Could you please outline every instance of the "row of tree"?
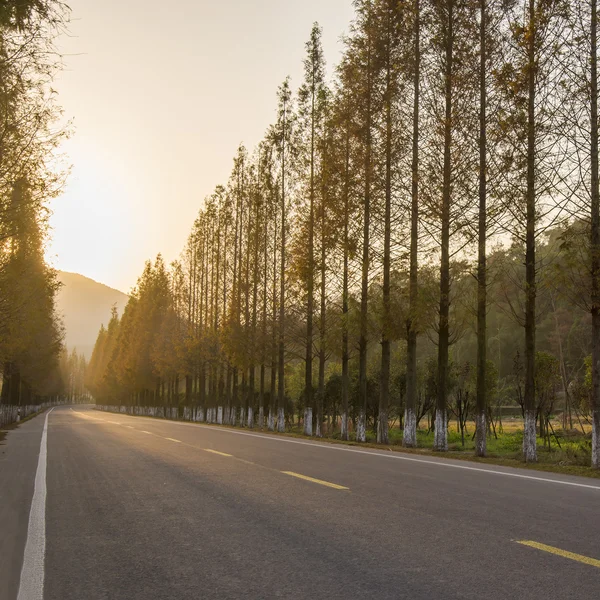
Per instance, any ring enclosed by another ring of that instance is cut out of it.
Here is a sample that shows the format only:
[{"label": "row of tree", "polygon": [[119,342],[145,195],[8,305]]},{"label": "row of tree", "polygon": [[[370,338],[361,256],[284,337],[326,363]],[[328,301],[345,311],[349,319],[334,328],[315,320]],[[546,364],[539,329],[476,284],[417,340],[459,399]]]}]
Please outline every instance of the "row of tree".
[{"label": "row of tree", "polygon": [[[291,371],[303,364],[302,417],[306,434],[321,435],[328,373],[340,366],[339,421],[342,437],[347,439],[351,420],[357,441],[365,441],[369,419],[383,444],[389,439],[393,355],[403,362],[403,444],[415,446],[419,405],[419,369],[426,349],[434,347],[436,382],[432,421],[436,450],[447,450],[452,347],[471,324],[475,332],[476,453],[485,455],[489,412],[488,318],[492,307],[501,307],[525,332],[518,344],[522,364],[523,450],[526,461],[536,461],[536,421],[540,414],[536,387],[537,331],[548,296],[590,317],[590,387],[588,407],[593,433],[591,464],[600,467],[600,208],[598,190],[597,49],[596,0],[527,0],[523,2],[491,0],[355,0],[356,13],[333,81],[327,80],[318,24],[313,29],[306,47],[304,79],[295,96],[287,79],[278,90],[277,119],[252,153],[239,146],[229,181],[205,200],[181,258],[168,270],[160,259],[147,266],[120,322],[117,315],[100,335],[88,372],[91,391],[109,402],[164,402],[178,399],[180,375],[185,382],[184,401],[207,409],[208,419],[221,418],[253,425],[255,406],[261,426],[284,428]],[[376,399],[368,373],[374,356],[379,363]]]},{"label": "row of tree", "polygon": [[52,42],[65,26],[69,11],[62,3],[51,0],[6,0],[0,4],[0,351],[1,403],[6,404],[36,404],[35,398],[60,393],[63,387],[58,360],[62,349],[62,326],[55,310],[55,296],[59,286],[55,273],[45,262],[44,247],[47,235],[48,203],[60,190],[64,175],[56,169],[56,149],[66,132],[56,126],[60,113],[50,84],[60,65]]}]

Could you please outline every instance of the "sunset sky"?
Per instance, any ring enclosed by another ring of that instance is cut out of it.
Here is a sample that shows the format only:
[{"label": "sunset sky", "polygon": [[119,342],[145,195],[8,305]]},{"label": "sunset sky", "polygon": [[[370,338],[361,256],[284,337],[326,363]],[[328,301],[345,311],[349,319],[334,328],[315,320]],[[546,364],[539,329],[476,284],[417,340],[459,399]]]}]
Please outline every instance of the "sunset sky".
[{"label": "sunset sky", "polygon": [[74,121],[74,135],[63,147],[72,171],[65,193],[53,203],[52,241],[47,252],[54,267],[76,272],[127,292],[134,284],[146,260],[161,251],[168,262],[178,257],[202,200],[215,186],[227,180],[236,146],[243,141],[250,150],[262,137],[275,115],[277,85],[290,73],[294,89],[301,81],[304,47],[314,20],[323,26],[323,43],[330,74],[341,52],[340,35],[347,30],[353,13],[351,0],[232,0],[228,3],[203,0],[174,0],[168,4],[155,0],[69,0],[72,11],[71,35],[60,40],[66,66],[55,86],[66,116]]}]

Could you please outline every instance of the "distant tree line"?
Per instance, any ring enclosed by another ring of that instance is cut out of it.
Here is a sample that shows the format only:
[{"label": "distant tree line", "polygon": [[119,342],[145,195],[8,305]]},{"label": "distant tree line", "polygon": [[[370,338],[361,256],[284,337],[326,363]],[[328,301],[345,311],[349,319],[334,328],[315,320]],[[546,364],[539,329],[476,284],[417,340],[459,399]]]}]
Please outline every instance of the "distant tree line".
[{"label": "distant tree line", "polygon": [[1,404],[24,405],[39,404],[39,399],[63,393],[63,385],[59,363],[63,336],[62,325],[56,313],[55,298],[59,286],[55,272],[45,261],[44,248],[47,238],[48,202],[57,195],[62,186],[64,175],[56,166],[56,149],[67,133],[57,125],[61,113],[50,85],[61,63],[53,43],[57,35],[64,29],[68,16],[68,8],[60,2],[49,0],[5,0],[0,3],[0,367],[1,387],[0,400]]},{"label": "distant tree line", "polygon": [[252,153],[240,145],[229,181],[205,200],[179,261],[167,268],[160,257],[145,269],[120,320],[116,313],[100,332],[88,372],[88,386],[99,403],[191,407],[205,420],[282,430],[297,413],[307,434],[322,435],[325,426],[364,442],[370,427],[380,443],[388,443],[390,422],[401,425],[404,446],[416,446],[417,429],[425,417],[435,434],[434,449],[448,450],[448,419],[476,419],[476,453],[484,456],[498,398],[509,396],[520,405],[524,421],[523,452],[526,461],[536,461],[538,433],[544,437],[560,390],[567,419],[586,419],[592,426],[591,465],[600,466],[600,212],[598,181],[598,141],[596,0],[441,0],[358,0],[343,55],[330,80],[326,75],[319,25],[314,25],[306,46],[303,81],[294,95],[288,79],[278,89],[276,119]]}]

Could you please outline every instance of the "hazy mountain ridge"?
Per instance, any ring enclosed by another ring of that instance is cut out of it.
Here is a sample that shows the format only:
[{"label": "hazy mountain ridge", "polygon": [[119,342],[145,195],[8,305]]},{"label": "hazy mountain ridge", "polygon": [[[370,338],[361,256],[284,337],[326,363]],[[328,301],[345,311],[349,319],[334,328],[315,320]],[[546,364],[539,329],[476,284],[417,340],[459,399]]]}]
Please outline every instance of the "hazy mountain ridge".
[{"label": "hazy mountain ridge", "polygon": [[58,271],[58,279],[63,284],[57,295],[57,309],[62,318],[66,331],[65,342],[70,351],[75,348],[89,359],[91,355],[101,324],[107,325],[109,320],[112,306],[116,305],[120,316],[129,298],[127,294],[79,274],[62,271]]}]

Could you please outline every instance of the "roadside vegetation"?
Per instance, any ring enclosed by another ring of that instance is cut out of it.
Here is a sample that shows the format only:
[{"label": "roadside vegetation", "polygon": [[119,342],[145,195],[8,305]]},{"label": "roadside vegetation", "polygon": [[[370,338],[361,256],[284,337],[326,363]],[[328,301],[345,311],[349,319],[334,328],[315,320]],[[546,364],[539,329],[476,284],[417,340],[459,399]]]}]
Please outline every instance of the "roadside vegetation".
[{"label": "roadside vegetation", "polygon": [[59,286],[55,270],[47,262],[45,257],[51,201],[62,191],[67,170],[62,163],[58,148],[69,132],[69,125],[65,123],[52,84],[62,65],[55,44],[56,38],[65,31],[69,17],[69,6],[54,0],[3,0],[0,4],[0,409],[4,409],[0,425],[13,419],[18,407],[29,408],[60,399],[69,386],[71,375],[65,368],[70,359],[63,344],[63,326],[56,309],[56,296]]},{"label": "roadside vegetation", "polygon": [[[519,454],[528,463],[539,461],[554,443],[569,461],[600,467],[600,194],[598,183],[598,114],[596,0],[503,2],[358,0],[339,64],[327,71],[318,23],[307,34],[303,79],[295,88],[287,78],[277,91],[273,122],[252,151],[241,145],[235,152],[231,177],[205,199],[178,261],[166,266],[161,256],[147,263],[126,308],[101,329],[87,374],[87,385],[99,404],[172,408],[194,420],[282,431],[295,427],[310,436],[337,435],[340,439],[456,451],[485,456],[494,453]],[[519,432],[498,433],[503,409],[520,415]]]}]

